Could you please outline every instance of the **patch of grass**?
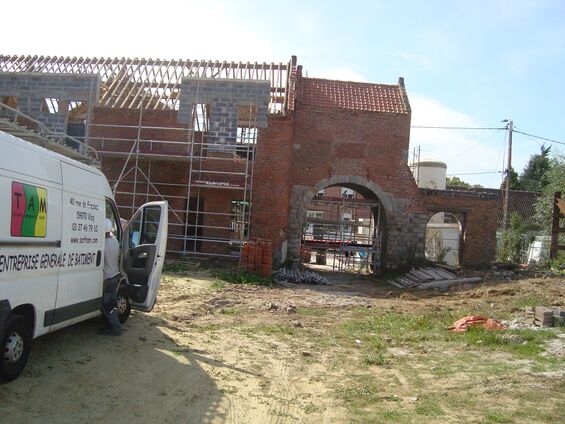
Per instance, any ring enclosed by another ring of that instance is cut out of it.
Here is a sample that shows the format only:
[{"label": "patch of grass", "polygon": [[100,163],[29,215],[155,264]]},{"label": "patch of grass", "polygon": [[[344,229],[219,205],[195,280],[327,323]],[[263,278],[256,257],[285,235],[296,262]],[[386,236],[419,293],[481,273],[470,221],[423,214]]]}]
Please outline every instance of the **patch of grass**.
[{"label": "patch of grass", "polygon": [[490,411],[485,415],[486,422],[493,423],[512,423],[513,421],[510,416],[507,415],[507,414],[500,410],[492,410],[494,411]]},{"label": "patch of grass", "polygon": [[371,353],[363,356],[362,362],[364,365],[371,366],[382,366],[386,364],[387,362],[383,354],[379,352],[380,353]]},{"label": "patch of grass", "polygon": [[236,308],[221,308],[219,312],[224,315],[233,316],[237,315],[241,313],[241,310]]},{"label": "patch of grass", "polygon": [[419,401],[415,409],[416,414],[425,416],[436,417],[444,415],[444,411],[443,411],[438,403],[435,398],[435,396],[431,396],[429,397],[425,397]]},{"label": "patch of grass", "polygon": [[527,296],[515,298],[512,304],[515,308],[519,308],[540,306],[547,305],[548,301],[546,297],[539,295],[534,295],[532,294]]},{"label": "patch of grass", "polygon": [[274,324],[276,325],[270,325],[262,326],[258,327],[259,331],[260,331],[265,334],[272,335],[294,335],[295,331],[294,327],[286,325]]},{"label": "patch of grass", "polygon": [[512,412],[512,417],[524,419],[524,418],[528,418],[533,422],[553,423],[564,422],[565,418],[565,414],[564,410],[565,404],[562,403],[561,405],[557,404],[552,409],[552,411],[545,411],[540,409],[539,406],[523,407],[519,409]]},{"label": "patch of grass", "polygon": [[251,335],[260,333],[268,335],[295,335],[295,328],[287,325],[273,324],[275,325],[262,325],[250,327],[240,327],[239,330],[242,334]]},{"label": "patch of grass", "polygon": [[214,332],[220,330],[222,327],[220,325],[211,323],[210,324],[202,325],[196,325],[192,326],[192,330],[199,332]]},{"label": "patch of grass", "polygon": [[336,392],[337,397],[344,403],[344,405],[350,408],[362,408],[379,401],[379,397],[380,389],[375,380],[372,376],[364,375],[356,376],[355,380],[348,385],[341,385],[337,387]]},{"label": "patch of grass", "polygon": [[303,407],[304,413],[309,414],[316,413],[320,413],[326,410],[326,408],[321,406],[316,405],[311,402],[309,402]]},{"label": "patch of grass", "polygon": [[173,278],[165,277],[167,276],[162,276],[160,282],[163,285],[167,285],[173,282],[174,280]]},{"label": "patch of grass", "polygon": [[[452,320],[451,315],[440,313],[434,313],[418,315],[392,313],[376,314],[372,312],[367,313],[366,309],[359,309],[353,313],[358,317],[344,323],[334,332],[333,336],[338,343],[347,346],[354,346],[358,344],[366,353],[374,353],[383,352],[389,345],[411,345],[415,343],[420,344],[427,341],[444,340],[445,336],[445,329]],[[357,344],[356,339],[362,342]]]},{"label": "patch of grass", "polygon": [[406,416],[405,412],[396,410],[387,410],[389,411],[385,411],[382,413],[382,417],[387,420],[391,420],[394,422],[396,422]]},{"label": "patch of grass", "polygon": [[217,279],[212,282],[210,287],[213,289],[221,289],[225,288],[225,282],[221,280]]},{"label": "patch of grass", "polygon": [[[468,343],[476,347],[480,347],[493,350],[505,351],[517,357],[527,359],[542,359],[541,353],[545,350],[545,345],[547,341],[556,337],[555,333],[551,331],[545,331],[526,329],[521,329],[505,331],[488,331],[481,327],[471,327],[467,332],[458,335]],[[514,341],[508,336],[515,335],[518,340],[518,342]],[[524,342],[519,341],[520,339]]]},{"label": "patch of grass", "polygon": [[221,280],[231,283],[236,284],[246,284],[264,286],[272,286],[274,283],[274,277],[262,277],[258,275],[245,272],[219,271],[216,276]]},{"label": "patch of grass", "polygon": [[163,269],[162,271],[163,273],[167,273],[184,274],[189,272],[189,270],[188,266],[180,262],[167,262],[163,265]]},{"label": "patch of grass", "polygon": [[326,309],[318,308],[314,308],[298,307],[296,313],[299,315],[304,316],[321,317],[327,315],[327,311]]}]

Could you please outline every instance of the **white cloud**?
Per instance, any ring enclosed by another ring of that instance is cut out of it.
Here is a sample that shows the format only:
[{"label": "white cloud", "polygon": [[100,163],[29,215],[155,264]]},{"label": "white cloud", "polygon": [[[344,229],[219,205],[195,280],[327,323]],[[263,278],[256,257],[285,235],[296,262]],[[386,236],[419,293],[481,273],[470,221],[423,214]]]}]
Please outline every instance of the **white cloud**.
[{"label": "white cloud", "polygon": [[[75,1],[63,0],[49,2],[29,0],[31,2],[12,3],[3,9],[3,29],[6,33],[15,34],[3,47],[3,54],[42,54],[80,56],[102,56],[203,59],[249,61],[263,61],[277,60],[266,38],[254,30],[252,25],[242,22],[235,12],[237,5],[211,0],[204,2],[187,0],[183,1],[164,0],[159,2],[144,0],[133,1],[125,0],[98,0],[95,7],[78,10]],[[21,16],[25,16],[25,31],[22,31]],[[28,13],[29,8],[34,13]]]},{"label": "white cloud", "polygon": [[402,66],[405,66],[407,64],[412,65],[416,65],[420,68],[426,71],[432,70],[434,66],[430,56],[421,54],[413,53],[402,51],[398,51],[393,54],[393,56],[399,58],[403,62]]},{"label": "white cloud", "polygon": [[[427,129],[412,128],[411,133],[411,155],[414,147],[421,146],[421,160],[430,159],[442,161],[447,164],[447,174],[458,174],[461,179],[470,183],[493,187],[498,187],[502,178],[501,174],[492,173],[471,175],[471,173],[498,171],[502,169],[502,160],[504,149],[505,132],[493,130],[461,130]],[[412,109],[412,126],[441,126],[478,127],[482,126],[471,116],[442,104],[436,100],[415,94],[410,94],[410,101]],[[516,158],[516,162],[522,159]]]},{"label": "white cloud", "polygon": [[369,82],[367,78],[363,76],[360,72],[352,68],[344,66],[345,67],[332,68],[323,70],[314,74],[310,74],[307,76],[312,77],[329,79],[345,81],[365,82]]}]

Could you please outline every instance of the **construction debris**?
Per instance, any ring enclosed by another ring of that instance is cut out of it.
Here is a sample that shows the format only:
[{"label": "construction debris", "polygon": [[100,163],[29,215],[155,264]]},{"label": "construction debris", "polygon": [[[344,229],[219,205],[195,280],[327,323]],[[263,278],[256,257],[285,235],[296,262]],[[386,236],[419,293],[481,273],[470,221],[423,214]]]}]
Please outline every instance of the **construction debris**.
[{"label": "construction debris", "polygon": [[453,273],[445,269],[445,267],[429,267],[427,268],[413,269],[408,273],[393,280],[388,280],[388,283],[398,288],[413,288],[415,287],[420,289],[441,288],[446,288],[452,285],[459,284],[469,284],[479,282],[483,280],[481,277],[463,278],[459,278]]},{"label": "construction debris", "polygon": [[545,327],[560,326],[565,324],[565,311],[557,309],[552,309],[545,307],[525,307],[525,323],[531,325],[535,325],[539,327]]},{"label": "construction debris", "polygon": [[309,284],[326,285],[330,283],[326,278],[315,272],[309,271],[303,271],[297,268],[281,268],[273,274],[277,281],[286,281],[290,283],[301,284]]}]

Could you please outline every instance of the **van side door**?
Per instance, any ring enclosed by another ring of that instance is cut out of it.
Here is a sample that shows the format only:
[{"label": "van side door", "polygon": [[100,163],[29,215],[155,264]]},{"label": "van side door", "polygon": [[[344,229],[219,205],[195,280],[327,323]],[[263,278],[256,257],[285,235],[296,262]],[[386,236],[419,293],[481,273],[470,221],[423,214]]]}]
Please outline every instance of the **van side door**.
[{"label": "van side door", "polygon": [[146,203],[136,212],[124,230],[124,235],[121,241],[122,255],[122,273],[128,278],[128,292],[133,308],[147,312],[152,310],[155,303],[165,256],[168,231],[168,202],[164,201]]},{"label": "van side door", "polygon": [[97,173],[70,163],[62,162],[61,166],[63,178],[62,209],[62,248],[63,262],[59,272],[59,280],[56,309],[52,324],[54,329],[60,328],[96,315],[100,313],[103,283],[102,270],[102,257],[104,238],[105,200],[103,196],[105,179]]}]

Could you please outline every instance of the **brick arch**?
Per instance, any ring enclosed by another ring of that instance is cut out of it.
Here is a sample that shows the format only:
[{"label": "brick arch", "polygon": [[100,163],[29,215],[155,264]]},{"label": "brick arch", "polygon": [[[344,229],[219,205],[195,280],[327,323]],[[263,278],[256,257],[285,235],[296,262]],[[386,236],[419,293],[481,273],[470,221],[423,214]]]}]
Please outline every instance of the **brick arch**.
[{"label": "brick arch", "polygon": [[[302,231],[302,227],[306,219],[307,210],[310,203],[318,191],[328,187],[337,186],[353,189],[368,199],[379,200],[384,209],[384,218],[386,224],[388,216],[391,216],[396,206],[395,198],[387,193],[377,184],[361,176],[336,175],[320,180],[313,186],[303,186],[297,185],[293,187],[291,198],[289,216],[289,224],[288,245],[289,258],[295,260],[299,259]],[[387,250],[383,247],[383,253]]]}]

